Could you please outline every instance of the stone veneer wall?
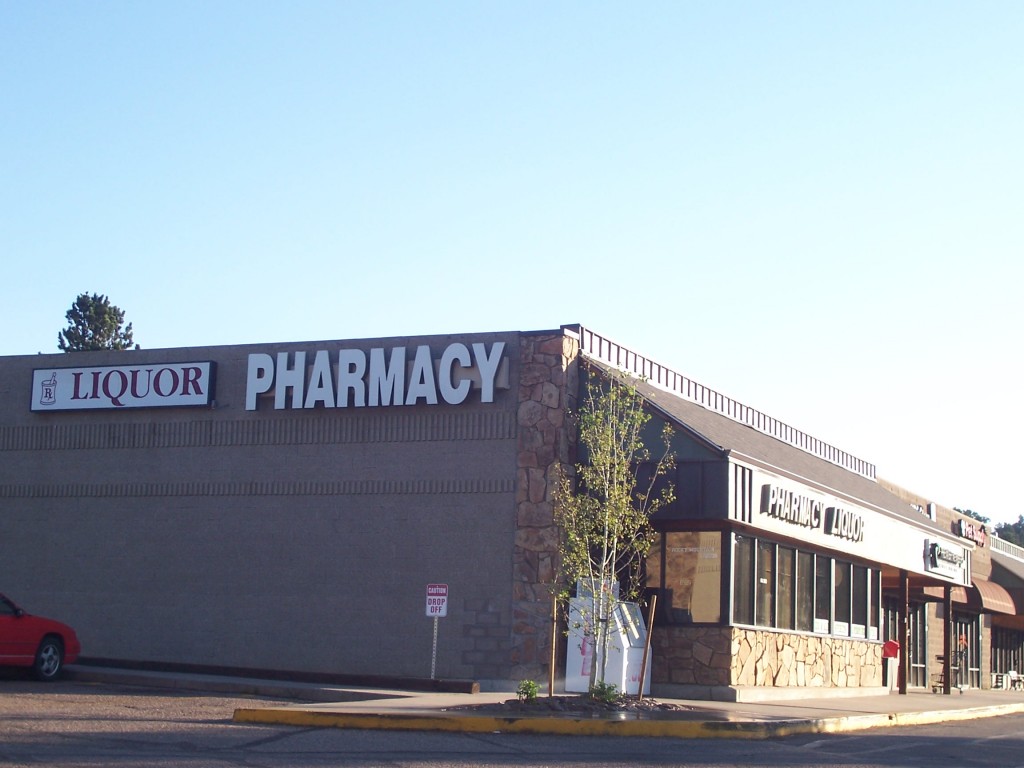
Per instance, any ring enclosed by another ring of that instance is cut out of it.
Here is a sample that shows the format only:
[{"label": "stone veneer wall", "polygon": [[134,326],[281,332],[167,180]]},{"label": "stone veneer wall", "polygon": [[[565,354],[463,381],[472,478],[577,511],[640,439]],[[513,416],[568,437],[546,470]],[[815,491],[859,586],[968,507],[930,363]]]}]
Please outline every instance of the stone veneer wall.
[{"label": "stone veneer wall", "polygon": [[834,688],[876,687],[882,685],[881,644],[833,637],[725,627],[657,628],[653,636],[652,683],[699,686],[807,687]]},{"label": "stone veneer wall", "polygon": [[510,662],[513,680],[546,678],[551,656],[551,587],[556,575],[559,534],[553,518],[553,498],[560,467],[571,467],[574,446],[567,415],[576,405],[578,382],[577,358],[579,346],[578,340],[558,334],[522,335],[520,345],[520,379],[519,384],[516,531],[513,555],[513,630]]},{"label": "stone veneer wall", "polygon": [[739,686],[810,687],[842,688],[875,687],[882,685],[881,643],[816,635],[780,633],[766,630],[753,630],[734,628],[732,646],[733,650],[732,673],[734,684]]},{"label": "stone veneer wall", "polygon": [[656,627],[651,638],[652,650],[651,668],[652,686],[663,684],[689,686],[718,687],[730,685],[731,643],[731,630],[727,627]]}]

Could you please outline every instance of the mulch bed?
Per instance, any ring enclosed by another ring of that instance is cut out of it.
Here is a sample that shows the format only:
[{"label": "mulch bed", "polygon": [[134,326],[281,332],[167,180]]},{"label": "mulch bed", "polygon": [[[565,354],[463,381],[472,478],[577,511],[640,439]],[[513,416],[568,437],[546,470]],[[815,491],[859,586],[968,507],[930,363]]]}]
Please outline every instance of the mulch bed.
[{"label": "mulch bed", "polygon": [[641,700],[634,697],[622,697],[613,702],[600,701],[584,694],[576,696],[555,696],[551,697],[540,695],[532,701],[510,699],[503,702],[453,707],[447,711],[469,711],[486,714],[507,715],[576,714],[594,716],[609,714],[660,714],[674,712],[690,712],[691,708],[675,704],[659,702],[648,697]]}]

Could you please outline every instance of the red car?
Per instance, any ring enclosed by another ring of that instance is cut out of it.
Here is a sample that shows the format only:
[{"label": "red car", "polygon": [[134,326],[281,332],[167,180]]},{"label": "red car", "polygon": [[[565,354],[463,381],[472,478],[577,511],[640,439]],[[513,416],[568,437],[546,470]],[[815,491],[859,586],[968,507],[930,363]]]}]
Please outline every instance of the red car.
[{"label": "red car", "polygon": [[75,632],[70,626],[54,620],[28,614],[5,596],[0,593],[0,666],[10,666],[31,667],[38,680],[51,681],[59,676],[65,663],[74,663],[80,652],[80,644]]}]

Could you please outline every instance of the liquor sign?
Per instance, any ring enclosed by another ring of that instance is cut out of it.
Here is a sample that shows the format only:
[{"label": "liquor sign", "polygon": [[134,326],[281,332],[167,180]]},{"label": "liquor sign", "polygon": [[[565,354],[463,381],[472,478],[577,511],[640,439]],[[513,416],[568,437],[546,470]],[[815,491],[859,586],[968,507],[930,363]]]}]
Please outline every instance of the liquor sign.
[{"label": "liquor sign", "polygon": [[426,617],[446,617],[448,604],[448,584],[428,584],[426,591]]},{"label": "liquor sign", "polygon": [[214,363],[206,362],[162,363],[118,366],[34,369],[30,410],[37,412],[68,410],[112,409],[150,407],[209,406],[212,401]]}]

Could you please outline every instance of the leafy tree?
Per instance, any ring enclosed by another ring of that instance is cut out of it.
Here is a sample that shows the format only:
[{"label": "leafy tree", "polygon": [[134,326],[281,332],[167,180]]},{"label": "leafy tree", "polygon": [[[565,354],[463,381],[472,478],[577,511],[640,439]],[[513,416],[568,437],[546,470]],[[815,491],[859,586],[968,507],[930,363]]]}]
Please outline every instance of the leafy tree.
[{"label": "leafy tree", "polygon": [[1019,515],[1017,521],[1013,523],[998,523],[995,528],[995,533],[999,538],[1017,545],[1024,547],[1024,515]]},{"label": "leafy tree", "polygon": [[58,343],[60,350],[66,352],[104,350],[125,350],[133,347],[132,323],[123,328],[125,312],[111,304],[105,295],[83,293],[79,295],[70,309],[65,313],[69,326],[58,334]]},{"label": "leafy tree", "polygon": [[957,512],[985,524],[991,523],[991,519],[969,509],[963,509],[956,507],[952,508]]},{"label": "leafy tree", "polygon": [[[675,463],[670,450],[671,430],[667,424],[661,434],[665,452],[654,462],[642,439],[650,416],[631,379],[588,382],[585,400],[576,415],[581,461],[575,467],[575,477],[562,476],[555,495],[555,519],[562,531],[559,551],[564,600],[577,583],[587,606],[580,619],[585,633],[592,637],[596,652],[591,655],[590,690],[603,684],[609,639],[608,624],[617,603],[611,585],[619,585],[619,600],[632,601],[639,596],[643,563],[655,538],[649,517],[673,498],[673,490],[665,475]],[[605,661],[598,670],[598,657]]]}]

